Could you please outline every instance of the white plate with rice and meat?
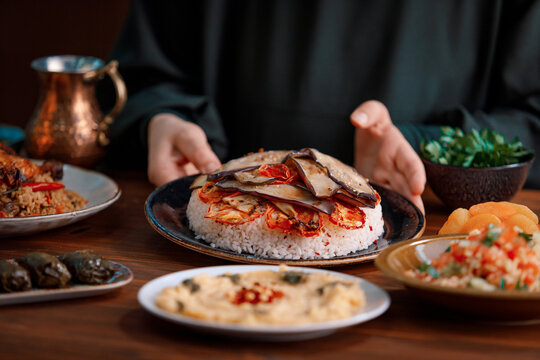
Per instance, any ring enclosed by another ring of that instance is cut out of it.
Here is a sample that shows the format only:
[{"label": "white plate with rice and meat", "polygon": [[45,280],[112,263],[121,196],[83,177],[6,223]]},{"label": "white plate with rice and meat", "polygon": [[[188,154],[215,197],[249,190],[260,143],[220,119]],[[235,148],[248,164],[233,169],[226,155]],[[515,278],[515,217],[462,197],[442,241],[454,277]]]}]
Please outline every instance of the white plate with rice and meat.
[{"label": "white plate with rice and meat", "polygon": [[251,154],[229,162],[212,174],[182,178],[156,189],[148,198],[145,207],[148,222],[163,236],[181,245],[206,254],[235,261],[251,263],[328,266],[356,263],[374,259],[376,255],[391,243],[421,236],[425,225],[423,214],[409,201],[393,191],[370,183],[352,168],[329,156],[312,149],[303,149],[298,151],[270,151]]},{"label": "white plate with rice and meat", "polygon": [[84,219],[108,207],[120,197],[121,192],[117,184],[110,178],[97,172],[59,163],[55,161],[47,162],[28,160],[17,156],[7,149],[0,148],[0,237],[25,235],[61,227]]}]

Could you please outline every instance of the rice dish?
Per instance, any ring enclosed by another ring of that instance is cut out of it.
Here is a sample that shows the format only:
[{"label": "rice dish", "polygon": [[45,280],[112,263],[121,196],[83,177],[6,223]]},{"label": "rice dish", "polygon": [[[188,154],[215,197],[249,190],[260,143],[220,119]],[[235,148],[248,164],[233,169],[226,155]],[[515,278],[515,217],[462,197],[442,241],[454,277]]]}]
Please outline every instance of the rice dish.
[{"label": "rice dish", "polygon": [[211,219],[203,217],[208,213],[209,205],[200,201],[197,194],[193,191],[187,210],[187,215],[190,221],[190,228],[194,231],[203,239],[215,247],[231,250],[240,253],[247,253],[270,258],[291,259],[314,259],[319,258],[326,259],[351,253],[368,247],[382,234],[384,225],[380,204],[374,209],[366,209],[366,223],[372,224],[360,229],[349,230],[338,227],[323,217],[324,229],[319,236],[305,237],[295,233],[285,233],[279,229],[271,229],[266,226],[264,217],[260,217],[251,222],[233,226],[217,222]]},{"label": "rice dish", "polygon": [[66,189],[64,185],[58,181],[63,177],[62,164],[56,161],[45,162],[41,165],[36,164],[27,159],[18,156],[10,149],[0,146],[0,218],[6,217],[10,218],[56,214],[75,211],[83,208],[87,202],[81,195],[72,190]]},{"label": "rice dish", "polygon": [[[81,195],[72,190],[61,188],[62,189],[43,191],[33,191],[31,187],[21,186],[13,192],[0,196],[0,209],[8,203],[14,203],[18,205],[19,209],[18,213],[12,212],[4,212],[0,210],[0,217],[20,217],[44,215],[56,214],[75,211],[83,208],[87,202]],[[31,178],[32,182],[51,183],[55,183],[52,179],[50,175],[45,174]],[[6,186],[0,184],[0,193],[7,191]]]},{"label": "rice dish", "polygon": [[[285,196],[276,201],[280,195],[265,189],[261,190],[260,185],[251,185],[246,189],[247,185],[236,183],[234,189],[218,189],[220,182],[227,185],[230,180],[213,181],[205,178],[193,191],[187,209],[187,216],[190,228],[201,238],[213,247],[270,258],[281,259],[328,259],[349,254],[367,248],[377,240],[384,232],[384,223],[379,195],[374,192],[375,201],[367,205],[350,205],[336,198],[337,190],[333,190],[335,194],[321,199],[330,203],[334,207],[333,211],[325,209],[321,204],[313,201],[304,207]],[[216,203],[213,193],[217,191],[220,195]],[[275,183],[267,183],[267,187],[281,185]],[[309,206],[320,207],[320,211],[315,210]],[[266,164],[255,167],[260,170]],[[236,178],[248,178],[246,174]],[[253,176],[248,176],[253,181]]]}]

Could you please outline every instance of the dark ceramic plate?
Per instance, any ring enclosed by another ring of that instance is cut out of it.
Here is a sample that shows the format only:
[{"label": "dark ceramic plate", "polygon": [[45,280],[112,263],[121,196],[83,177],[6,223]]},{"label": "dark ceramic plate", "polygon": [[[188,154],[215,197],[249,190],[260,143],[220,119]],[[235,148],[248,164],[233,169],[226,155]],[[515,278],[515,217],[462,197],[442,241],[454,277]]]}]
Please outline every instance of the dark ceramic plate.
[{"label": "dark ceramic plate", "polygon": [[296,260],[262,257],[244,253],[239,253],[229,250],[214,248],[201,239],[197,239],[195,233],[189,229],[186,213],[187,204],[191,195],[190,185],[196,176],[190,176],[173,181],[158,188],[149,196],[145,204],[145,211],[147,219],[154,229],[169,240],[188,248],[205,254],[237,262],[267,264],[285,264],[299,266],[332,266],[364,262],[372,260],[383,250],[392,244],[401,241],[420,237],[424,231],[425,225],[424,217],[418,208],[400,194],[378,185],[372,184],[381,196],[385,231],[383,237],[366,249],[351,254],[330,259]]}]

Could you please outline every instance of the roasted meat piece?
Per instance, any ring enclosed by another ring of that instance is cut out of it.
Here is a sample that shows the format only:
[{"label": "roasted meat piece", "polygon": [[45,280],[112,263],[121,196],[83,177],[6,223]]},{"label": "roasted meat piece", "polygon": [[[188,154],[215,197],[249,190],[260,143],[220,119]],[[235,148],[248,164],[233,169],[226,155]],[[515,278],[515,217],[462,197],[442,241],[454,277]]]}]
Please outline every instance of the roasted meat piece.
[{"label": "roasted meat piece", "polygon": [[22,183],[33,176],[46,173],[50,173],[54,180],[59,180],[63,177],[62,163],[55,161],[46,161],[40,166],[27,159],[18,156],[13,150],[6,146],[0,144],[0,184],[5,184],[11,187],[19,186]]}]

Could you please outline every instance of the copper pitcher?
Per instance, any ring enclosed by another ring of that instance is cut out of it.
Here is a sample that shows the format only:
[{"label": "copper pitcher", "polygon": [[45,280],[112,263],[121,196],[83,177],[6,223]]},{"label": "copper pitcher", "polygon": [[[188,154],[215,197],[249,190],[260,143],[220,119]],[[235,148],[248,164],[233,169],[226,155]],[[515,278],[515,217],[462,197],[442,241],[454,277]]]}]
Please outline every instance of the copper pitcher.
[{"label": "copper pitcher", "polygon": [[[87,167],[93,166],[102,159],[109,143],[109,127],[125,105],[127,94],[125,84],[117,69],[118,65],[117,61],[112,61],[105,65],[102,60],[92,57],[64,55],[40,58],[33,61],[31,67],[38,72],[41,85],[37,106],[27,126],[25,146],[28,156],[38,159],[55,159],[72,164]],[[99,107],[95,94],[95,83],[108,74],[113,82],[116,92],[116,103],[110,113],[104,116]]]}]

